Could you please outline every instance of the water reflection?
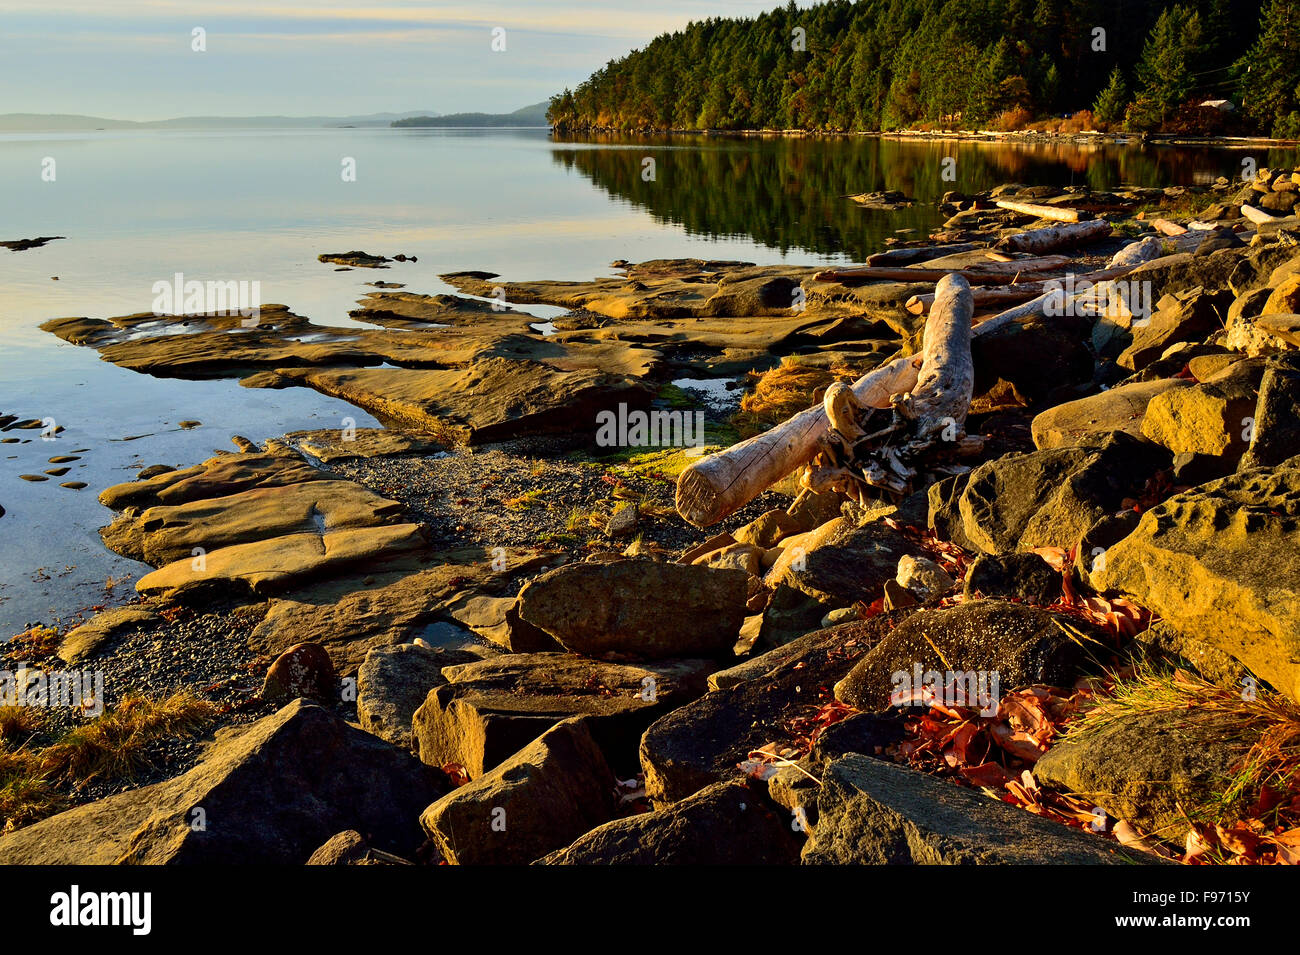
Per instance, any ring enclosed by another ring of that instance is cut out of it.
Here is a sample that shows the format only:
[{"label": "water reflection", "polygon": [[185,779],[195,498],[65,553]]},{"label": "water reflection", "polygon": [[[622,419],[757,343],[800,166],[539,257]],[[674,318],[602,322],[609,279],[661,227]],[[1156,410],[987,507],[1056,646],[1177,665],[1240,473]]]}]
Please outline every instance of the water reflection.
[{"label": "water reflection", "polygon": [[[904,141],[861,137],[832,139],[664,137],[637,139],[586,136],[579,140],[556,139],[551,158],[568,170],[575,169],[611,195],[645,209],[659,221],[677,224],[693,234],[716,238],[748,237],[772,248],[861,257],[880,248],[884,239],[903,230],[930,230],[942,220],[934,205],[946,191],[977,192],[1004,183],[1086,185],[1097,191],[1128,186],[1206,185],[1220,176],[1238,179],[1246,156],[1261,166],[1298,162],[1297,150],[1056,144],[955,141]],[[845,196],[893,188],[919,200],[912,208],[891,212],[862,209]],[[645,158],[654,158],[653,179],[646,175]]]}]

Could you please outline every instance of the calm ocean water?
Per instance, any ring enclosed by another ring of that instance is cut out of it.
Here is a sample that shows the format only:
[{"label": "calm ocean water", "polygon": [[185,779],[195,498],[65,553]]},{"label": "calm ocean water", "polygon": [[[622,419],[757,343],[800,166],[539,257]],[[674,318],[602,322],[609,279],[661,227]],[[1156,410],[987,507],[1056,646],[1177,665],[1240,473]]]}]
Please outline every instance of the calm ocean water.
[{"label": "calm ocean water", "polygon": [[[857,261],[898,230],[925,230],[939,222],[932,201],[948,189],[975,191],[1003,182],[1168,185],[1239,175],[1243,153],[1217,150],[1138,150],[838,140],[834,141],[685,139],[636,142],[557,143],[543,130],[326,129],[236,132],[143,131],[0,135],[0,240],[66,235],[42,249],[0,253],[0,412],[54,420],[67,430],[48,443],[31,431],[7,432],[28,442],[0,446],[0,638],[39,620],[49,625],[83,608],[124,599],[144,567],[104,550],[95,531],[112,517],[95,499],[102,487],[132,478],[141,464],[188,465],[230,445],[233,433],[259,441],[294,429],[337,426],[344,415],[374,425],[364,412],[306,390],[251,391],[232,382],[154,379],[108,365],[89,349],[67,345],[37,328],[43,320],[64,316],[108,317],[150,310],[153,284],[181,272],[187,279],[259,281],[262,303],[281,303],[321,324],[349,324],[346,313],[375,280],[401,282],[414,292],[448,292],[437,274],[466,268],[497,272],[512,280],[609,276],[611,261],[693,256],[775,263]],[[317,254],[352,250],[417,256],[388,270],[333,271]],[[923,201],[900,213],[866,212],[841,196],[884,188],[899,189]],[[48,457],[80,452],[67,475],[36,484],[18,478],[50,468]],[[1261,166],[1296,157],[1263,151],[1250,154]],[[355,159],[356,181],[345,182],[340,172],[346,159]],[[40,177],[47,157],[55,160],[55,182]],[[58,487],[70,479],[89,483],[81,492]],[[180,430],[184,418],[203,422],[195,431]],[[121,580],[108,597],[105,581]],[[555,310],[529,308],[544,319]]]}]

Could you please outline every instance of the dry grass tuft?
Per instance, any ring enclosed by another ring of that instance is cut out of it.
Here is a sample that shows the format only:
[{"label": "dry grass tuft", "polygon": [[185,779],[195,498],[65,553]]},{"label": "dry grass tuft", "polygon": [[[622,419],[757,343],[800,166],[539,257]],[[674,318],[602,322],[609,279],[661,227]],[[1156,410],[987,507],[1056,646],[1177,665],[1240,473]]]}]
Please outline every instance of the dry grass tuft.
[{"label": "dry grass tuft", "polygon": [[82,784],[101,778],[132,780],[139,771],[149,766],[148,748],[154,743],[167,737],[190,734],[206,725],[214,713],[213,707],[185,690],[162,700],[154,700],[141,695],[127,696],[114,708],[86,725],[75,728],[40,753],[41,769],[47,777]]},{"label": "dry grass tuft", "polygon": [[804,364],[792,357],[785,357],[780,365],[764,373],[751,372],[750,377],[754,382],[753,390],[745,395],[732,421],[744,438],[766,430],[813,405],[818,401],[820,392],[832,383],[839,380],[852,381],[859,377],[851,368],[838,365],[830,369]]}]

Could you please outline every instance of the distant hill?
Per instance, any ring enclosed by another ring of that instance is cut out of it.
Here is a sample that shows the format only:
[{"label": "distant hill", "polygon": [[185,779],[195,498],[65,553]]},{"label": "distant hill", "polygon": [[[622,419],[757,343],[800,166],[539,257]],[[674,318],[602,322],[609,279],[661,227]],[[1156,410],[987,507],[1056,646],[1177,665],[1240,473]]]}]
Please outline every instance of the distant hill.
[{"label": "distant hill", "polygon": [[163,120],[141,122],[71,114],[44,114],[20,113],[0,114],[0,131],[71,131],[101,129],[169,129],[294,128],[313,128],[346,126],[369,127],[388,127],[396,120],[419,116],[429,116],[426,111],[388,112],[348,116],[319,116],[301,117],[279,116],[253,116],[235,117],[213,116],[185,117]]},{"label": "distant hill", "polygon": [[549,102],[541,102],[520,109],[510,113],[498,114],[475,112],[449,114],[440,116],[435,115],[408,117],[391,122],[393,127],[460,127],[549,126],[546,116]]}]

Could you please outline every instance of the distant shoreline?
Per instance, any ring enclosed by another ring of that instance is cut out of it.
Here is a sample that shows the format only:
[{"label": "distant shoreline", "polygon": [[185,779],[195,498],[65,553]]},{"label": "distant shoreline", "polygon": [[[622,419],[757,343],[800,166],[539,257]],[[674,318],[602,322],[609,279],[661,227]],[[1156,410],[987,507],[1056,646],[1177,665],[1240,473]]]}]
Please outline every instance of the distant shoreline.
[{"label": "distant shoreline", "polygon": [[1300,147],[1300,140],[1288,140],[1265,137],[1203,137],[1172,134],[1131,134],[1092,132],[1070,133],[1051,133],[1035,131],[929,131],[909,130],[887,131],[820,131],[793,129],[704,129],[625,130],[610,128],[584,127],[552,130],[563,137],[578,137],[595,134],[645,138],[671,136],[716,138],[823,139],[870,138],[899,140],[996,142],[1085,145],[1208,146],[1219,148]]}]

